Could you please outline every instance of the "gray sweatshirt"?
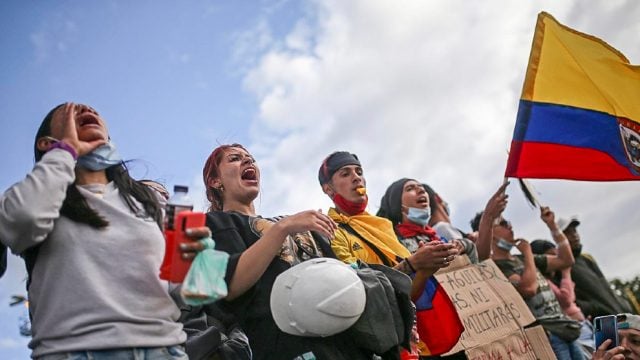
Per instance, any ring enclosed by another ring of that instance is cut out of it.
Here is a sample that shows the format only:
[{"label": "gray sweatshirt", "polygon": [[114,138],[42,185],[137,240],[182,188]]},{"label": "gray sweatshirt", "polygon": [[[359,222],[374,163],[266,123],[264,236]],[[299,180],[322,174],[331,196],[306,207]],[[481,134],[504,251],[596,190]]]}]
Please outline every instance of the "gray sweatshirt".
[{"label": "gray sweatshirt", "polygon": [[177,320],[181,313],[168,294],[166,284],[159,279],[158,272],[163,257],[165,244],[162,233],[152,218],[142,213],[138,215],[131,212],[113,183],[79,186],[79,190],[87,200],[89,206],[111,223],[105,229],[96,229],[70,220],[59,213],[68,185],[75,181],[74,160],[66,150],[54,149],[45,154],[27,177],[7,190],[0,198],[0,240],[18,255],[31,246],[41,243],[29,290],[30,309],[33,316],[32,328],[33,338],[28,346],[33,350],[32,357],[61,352],[134,347],[148,347],[169,346],[184,343],[186,336]]}]

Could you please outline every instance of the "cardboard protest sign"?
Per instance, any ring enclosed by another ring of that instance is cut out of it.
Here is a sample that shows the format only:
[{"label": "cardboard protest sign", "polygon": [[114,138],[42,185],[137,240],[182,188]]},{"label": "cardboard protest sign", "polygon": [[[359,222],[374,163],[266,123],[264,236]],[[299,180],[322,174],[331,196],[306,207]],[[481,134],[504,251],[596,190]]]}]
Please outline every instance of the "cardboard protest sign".
[{"label": "cardboard protest sign", "polygon": [[459,341],[449,354],[465,350],[469,359],[553,359],[554,356],[544,332],[541,328],[537,330],[525,331],[524,327],[533,323],[535,319],[520,295],[491,259],[478,264],[470,264],[466,256],[461,256],[447,268],[441,269],[435,276],[445,289],[455,306],[464,325],[465,330]]}]

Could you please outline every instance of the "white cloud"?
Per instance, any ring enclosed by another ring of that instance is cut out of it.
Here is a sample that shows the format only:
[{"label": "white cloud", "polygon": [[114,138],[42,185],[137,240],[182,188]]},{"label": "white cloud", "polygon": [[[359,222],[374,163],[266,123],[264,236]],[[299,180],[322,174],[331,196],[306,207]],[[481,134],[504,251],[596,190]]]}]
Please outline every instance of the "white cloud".
[{"label": "white cloud", "polygon": [[33,47],[35,60],[38,64],[47,61],[53,56],[66,52],[75,44],[78,37],[78,27],[76,23],[68,19],[63,14],[57,13],[51,15],[50,20],[42,25],[42,30],[34,32],[29,35],[30,42]]},{"label": "white cloud", "polygon": [[[250,44],[261,50],[259,57],[243,61],[252,65],[245,78],[245,87],[256,96],[260,108],[251,130],[254,141],[250,146],[262,167],[263,189],[259,209],[263,214],[290,213],[310,208],[327,208],[330,204],[321,191],[316,179],[318,166],[324,157],[334,150],[349,150],[358,154],[365,168],[371,201],[369,209],[374,212],[387,185],[401,176],[415,177],[430,183],[451,205],[457,226],[468,228],[468,221],[501,183],[537,13],[545,9],[563,23],[605,39],[625,53],[634,62],[640,62],[638,42],[640,8],[633,1],[593,2],[567,2],[513,3],[501,1],[406,1],[400,2],[318,0],[309,16],[301,19],[283,39],[274,39],[266,21],[261,21],[252,34],[247,33],[238,53],[246,56]],[[635,227],[640,221],[636,207],[638,192],[636,183],[586,183],[563,181],[535,181],[544,202],[563,215],[581,213],[583,221],[581,228],[586,249],[595,254],[608,276],[630,276],[640,273],[640,267],[631,255],[640,249],[635,240]],[[549,237],[536,213],[527,208],[514,183],[509,190],[513,197],[507,213],[523,237]]]},{"label": "white cloud", "polygon": [[50,45],[46,37],[46,34],[42,32],[38,32],[30,34],[30,41],[34,48],[34,54],[36,62],[43,62],[49,57]]}]

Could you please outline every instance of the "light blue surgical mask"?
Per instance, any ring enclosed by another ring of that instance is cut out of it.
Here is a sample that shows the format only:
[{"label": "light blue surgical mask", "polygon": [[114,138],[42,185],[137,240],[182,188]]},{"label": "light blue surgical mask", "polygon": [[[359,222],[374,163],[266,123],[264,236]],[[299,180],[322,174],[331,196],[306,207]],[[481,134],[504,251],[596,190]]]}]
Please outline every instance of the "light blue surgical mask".
[{"label": "light blue surgical mask", "polygon": [[447,216],[450,216],[450,209],[448,203],[444,202],[443,207],[445,212]]},{"label": "light blue surgical mask", "polygon": [[427,225],[431,214],[430,208],[422,209],[420,208],[408,207],[408,211],[407,216],[408,220],[416,224],[423,226],[423,227]]},{"label": "light blue surgical mask", "polygon": [[91,152],[78,158],[77,163],[80,166],[93,171],[99,171],[118,164],[122,162],[122,158],[117,151],[114,142],[110,141],[105,144],[97,148]]},{"label": "light blue surgical mask", "polygon": [[498,238],[496,245],[499,248],[508,252],[514,247],[514,244],[507,241],[501,238]]}]

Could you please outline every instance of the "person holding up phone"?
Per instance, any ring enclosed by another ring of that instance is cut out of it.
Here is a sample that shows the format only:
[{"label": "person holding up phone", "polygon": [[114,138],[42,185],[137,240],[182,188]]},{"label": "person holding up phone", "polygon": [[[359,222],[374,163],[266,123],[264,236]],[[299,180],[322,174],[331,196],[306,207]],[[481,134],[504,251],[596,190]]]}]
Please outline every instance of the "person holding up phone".
[{"label": "person holding up phone", "polygon": [[593,355],[593,360],[635,360],[640,359],[640,316],[629,314],[618,314],[616,317],[617,321],[618,335],[618,345],[611,349],[607,350],[613,340],[608,339],[601,344]]}]

